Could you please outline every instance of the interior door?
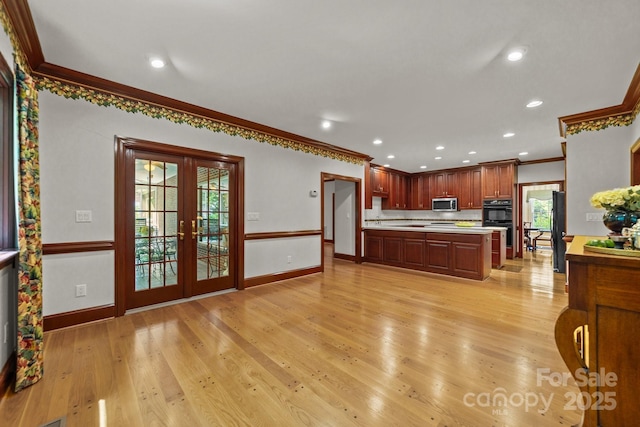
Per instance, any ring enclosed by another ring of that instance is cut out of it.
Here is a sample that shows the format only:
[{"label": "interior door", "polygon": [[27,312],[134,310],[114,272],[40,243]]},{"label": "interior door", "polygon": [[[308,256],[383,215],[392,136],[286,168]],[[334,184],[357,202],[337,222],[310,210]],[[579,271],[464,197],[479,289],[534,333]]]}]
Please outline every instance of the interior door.
[{"label": "interior door", "polygon": [[236,165],[232,163],[132,150],[129,165],[126,195],[127,205],[131,210],[127,212],[126,249],[128,261],[126,267],[126,309],[135,308],[235,287],[235,259],[232,255],[235,245],[235,210],[237,194],[235,190]]},{"label": "interior door", "polygon": [[231,163],[198,159],[193,160],[189,184],[189,195],[187,203],[190,218],[187,254],[188,264],[187,274],[190,294],[195,295],[227,289],[234,287],[235,279],[232,273],[235,269],[235,258],[229,255],[234,253],[235,239],[231,230],[235,229],[232,207],[236,205],[236,193],[232,190],[235,186],[235,165]]},{"label": "interior door", "polygon": [[185,294],[183,267],[184,263],[183,250],[183,242],[180,224],[184,217],[183,201],[184,161],[181,157],[140,152],[134,152],[131,165],[133,181],[127,185],[127,199],[132,209],[128,212],[127,241],[127,252],[128,256],[127,271],[126,308],[133,308],[182,298]]}]

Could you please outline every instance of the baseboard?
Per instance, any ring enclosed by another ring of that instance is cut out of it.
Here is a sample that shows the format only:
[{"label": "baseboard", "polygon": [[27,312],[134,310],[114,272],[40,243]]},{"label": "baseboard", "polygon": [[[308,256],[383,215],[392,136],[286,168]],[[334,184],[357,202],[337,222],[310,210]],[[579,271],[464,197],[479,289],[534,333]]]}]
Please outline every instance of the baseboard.
[{"label": "baseboard", "polygon": [[244,284],[245,288],[266,284],[288,279],[299,277],[306,275],[322,272],[322,267],[320,266],[302,269],[289,271],[285,272],[266,275],[253,277],[249,278],[245,278]]},{"label": "baseboard", "polygon": [[104,306],[94,307],[80,310],[45,316],[44,319],[44,330],[47,331],[73,326],[99,320],[115,317],[116,314],[115,305],[106,305]]},{"label": "baseboard", "polygon": [[338,253],[334,253],[333,257],[339,259],[356,262],[356,257],[353,255],[342,254]]},{"label": "baseboard", "polygon": [[0,403],[6,395],[10,389],[15,379],[16,367],[16,360],[17,356],[15,350],[9,357],[0,373]]}]

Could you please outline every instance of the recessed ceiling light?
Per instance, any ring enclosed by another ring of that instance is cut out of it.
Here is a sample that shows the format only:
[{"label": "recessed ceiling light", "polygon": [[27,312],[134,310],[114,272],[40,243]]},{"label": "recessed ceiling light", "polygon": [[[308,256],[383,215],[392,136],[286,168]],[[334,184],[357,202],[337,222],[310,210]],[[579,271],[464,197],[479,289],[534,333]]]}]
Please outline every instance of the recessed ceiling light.
[{"label": "recessed ceiling light", "polygon": [[539,106],[543,104],[543,101],[539,100],[532,100],[525,106],[528,108],[534,108]]},{"label": "recessed ceiling light", "polygon": [[387,158],[390,159],[394,159],[395,157],[395,156],[391,154],[392,155],[388,155]]},{"label": "recessed ceiling light", "polygon": [[522,59],[524,55],[524,51],[519,49],[511,51],[507,54],[507,59],[512,62],[514,62],[518,61]]},{"label": "recessed ceiling light", "polygon": [[332,123],[330,121],[326,120],[325,120],[323,121],[322,121],[321,125],[323,129],[328,129],[332,127]]},{"label": "recessed ceiling light", "polygon": [[384,164],[383,167],[390,167],[390,164]]},{"label": "recessed ceiling light", "polygon": [[471,151],[467,154],[473,155],[476,154],[476,151]]},{"label": "recessed ceiling light", "polygon": [[529,154],[528,152],[520,152],[519,155],[521,156],[525,156]]},{"label": "recessed ceiling light", "polygon": [[509,138],[515,136],[515,133],[511,132],[506,132],[508,133],[504,133],[503,136],[505,138]]},{"label": "recessed ceiling light", "polygon": [[427,166],[426,165],[422,165],[421,167],[420,165],[420,169],[427,169]]},{"label": "recessed ceiling light", "polygon": [[155,68],[159,69],[164,67],[165,65],[165,61],[161,59],[157,58],[153,58],[151,59],[150,60],[150,65],[154,68]]},{"label": "recessed ceiling light", "polygon": [[470,160],[463,160],[462,163],[470,163]]},{"label": "recessed ceiling light", "polygon": [[382,140],[380,139],[375,139],[373,142],[374,145],[378,145],[382,144]]},{"label": "recessed ceiling light", "polygon": [[438,146],[437,145],[436,150],[442,150],[446,147],[442,146]]},{"label": "recessed ceiling light", "polygon": [[434,160],[440,160],[443,158],[439,156],[434,158],[436,159]]}]

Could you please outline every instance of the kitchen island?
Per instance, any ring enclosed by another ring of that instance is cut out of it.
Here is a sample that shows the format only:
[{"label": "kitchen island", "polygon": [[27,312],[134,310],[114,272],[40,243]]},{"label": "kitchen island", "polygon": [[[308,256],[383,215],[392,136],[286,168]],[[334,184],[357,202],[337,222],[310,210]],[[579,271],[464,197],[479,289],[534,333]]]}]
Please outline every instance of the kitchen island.
[{"label": "kitchen island", "polygon": [[378,225],[364,227],[364,261],[369,262],[471,279],[478,280],[486,280],[490,275],[492,264],[492,233],[496,230],[485,227],[458,227],[452,224],[451,226],[441,225]]}]

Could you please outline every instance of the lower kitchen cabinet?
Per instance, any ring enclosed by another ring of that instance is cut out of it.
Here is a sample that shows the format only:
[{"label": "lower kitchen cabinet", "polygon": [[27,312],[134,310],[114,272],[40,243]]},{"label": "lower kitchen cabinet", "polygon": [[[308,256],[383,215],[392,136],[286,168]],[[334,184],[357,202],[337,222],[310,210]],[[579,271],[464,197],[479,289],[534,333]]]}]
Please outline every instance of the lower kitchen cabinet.
[{"label": "lower kitchen cabinet", "polygon": [[506,230],[494,230],[492,233],[492,267],[497,269],[502,268],[505,263],[506,259]]},{"label": "lower kitchen cabinet", "polygon": [[478,234],[435,232],[425,232],[378,230],[367,229],[365,233],[365,262],[370,262],[478,280],[483,280],[489,277],[491,266],[491,233]]}]

